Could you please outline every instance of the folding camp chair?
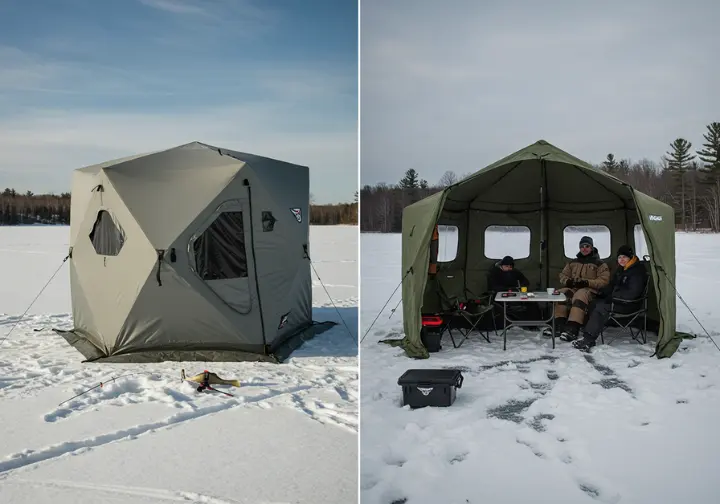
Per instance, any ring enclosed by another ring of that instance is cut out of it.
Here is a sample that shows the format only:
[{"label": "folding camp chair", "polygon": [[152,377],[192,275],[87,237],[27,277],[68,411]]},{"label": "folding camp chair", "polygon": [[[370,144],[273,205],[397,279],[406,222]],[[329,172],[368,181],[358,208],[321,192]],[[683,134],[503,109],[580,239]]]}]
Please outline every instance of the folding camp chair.
[{"label": "folding camp chair", "polygon": [[[638,341],[638,337],[641,337],[643,345],[647,343],[647,318],[649,289],[651,277],[647,275],[643,292],[640,298],[632,300],[613,298],[611,302],[610,316],[607,323],[613,322],[624,331],[627,330],[634,341]],[[628,313],[616,311],[618,307],[631,305],[638,305],[637,309]],[[642,327],[636,330],[632,325],[638,318],[642,318]],[[601,341],[604,344],[603,328],[600,333]]]},{"label": "folding camp chair", "polygon": [[[438,272],[436,278],[442,309],[443,324],[440,335],[447,331],[455,348],[459,348],[468,338],[473,331],[478,331],[485,340],[490,342],[490,329],[482,330],[478,328],[479,324],[485,320],[488,315],[491,319],[494,332],[497,336],[497,328],[495,322],[493,296],[487,292],[477,296],[466,287],[464,273],[460,270],[446,270]],[[457,343],[452,330],[457,330],[462,337]],[[462,320],[462,325],[457,323]]]}]

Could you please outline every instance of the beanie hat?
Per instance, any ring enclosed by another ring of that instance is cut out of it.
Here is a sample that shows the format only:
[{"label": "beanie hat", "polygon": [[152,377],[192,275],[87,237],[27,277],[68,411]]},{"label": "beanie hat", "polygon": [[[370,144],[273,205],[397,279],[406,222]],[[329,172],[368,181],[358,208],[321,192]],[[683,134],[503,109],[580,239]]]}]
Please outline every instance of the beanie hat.
[{"label": "beanie hat", "polygon": [[623,245],[618,248],[617,252],[617,256],[625,256],[629,258],[635,257],[634,256],[634,252],[632,248],[627,245]]},{"label": "beanie hat", "polygon": [[509,256],[505,256],[500,262],[501,267],[503,265],[515,266],[514,265],[514,261],[513,257]]},{"label": "beanie hat", "polygon": [[582,246],[583,244],[587,244],[591,246],[594,246],[594,243],[592,238],[587,236],[583,236],[580,241],[579,245]]}]

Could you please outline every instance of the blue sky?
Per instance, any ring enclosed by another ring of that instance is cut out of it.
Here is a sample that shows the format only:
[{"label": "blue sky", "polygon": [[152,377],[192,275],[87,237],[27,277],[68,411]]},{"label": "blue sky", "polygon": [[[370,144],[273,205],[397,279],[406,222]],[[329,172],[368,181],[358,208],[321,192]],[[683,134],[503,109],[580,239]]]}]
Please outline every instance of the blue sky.
[{"label": "blue sky", "polygon": [[122,156],[170,147],[195,140],[306,165],[311,168],[311,190],[317,203],[351,201],[357,186],[357,1],[347,0],[109,0],[0,0],[0,185],[25,192],[69,191],[72,169]]}]

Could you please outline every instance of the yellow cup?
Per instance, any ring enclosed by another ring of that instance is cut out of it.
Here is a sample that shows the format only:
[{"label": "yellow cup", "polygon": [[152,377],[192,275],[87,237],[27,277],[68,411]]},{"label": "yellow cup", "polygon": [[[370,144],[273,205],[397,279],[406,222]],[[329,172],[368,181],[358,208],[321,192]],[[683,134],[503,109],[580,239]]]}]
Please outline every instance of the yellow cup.
[{"label": "yellow cup", "polygon": [[527,291],[527,287],[523,286],[521,288],[521,292],[526,293]]}]

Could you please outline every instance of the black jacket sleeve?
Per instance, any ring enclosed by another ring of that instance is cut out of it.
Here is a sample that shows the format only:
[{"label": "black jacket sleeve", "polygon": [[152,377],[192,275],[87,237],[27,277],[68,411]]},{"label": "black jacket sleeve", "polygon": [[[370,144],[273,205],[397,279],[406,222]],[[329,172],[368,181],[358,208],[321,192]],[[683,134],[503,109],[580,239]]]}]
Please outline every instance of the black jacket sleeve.
[{"label": "black jacket sleeve", "polygon": [[518,282],[519,280],[520,286],[529,287],[530,284],[528,280],[522,272],[518,270],[514,270],[516,274],[516,278]]},{"label": "black jacket sleeve", "polygon": [[605,286],[598,290],[598,297],[607,297],[612,295],[614,296],[618,282],[619,275],[619,271],[616,271],[611,277],[609,283]]}]

